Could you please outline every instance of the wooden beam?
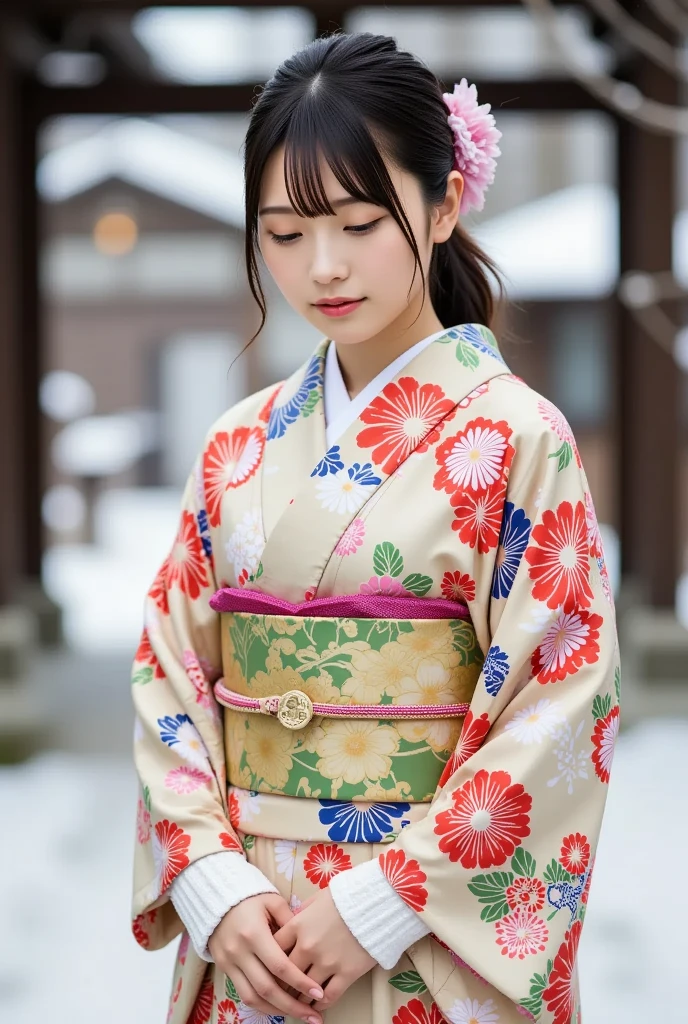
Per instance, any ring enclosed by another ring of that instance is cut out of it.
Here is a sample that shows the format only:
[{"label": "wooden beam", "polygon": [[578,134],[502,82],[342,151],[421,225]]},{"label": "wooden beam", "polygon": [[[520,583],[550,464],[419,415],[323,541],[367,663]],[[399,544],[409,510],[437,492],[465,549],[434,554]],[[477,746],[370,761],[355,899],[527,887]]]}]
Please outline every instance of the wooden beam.
[{"label": "wooden beam", "polygon": [[[25,95],[31,110],[31,115],[39,121],[65,114],[114,114],[147,115],[183,113],[209,114],[247,113],[263,83],[220,85],[189,85],[181,83],[143,83],[117,80],[105,82],[90,88],[50,88],[34,83]],[[476,81],[481,101],[491,103],[494,111],[565,112],[607,110],[577,83],[567,79],[518,81],[479,80]],[[447,86],[461,77],[458,73],[456,79],[449,75],[442,76]]]},{"label": "wooden beam", "polygon": [[[3,13],[16,14],[29,17],[33,15],[68,15],[84,12],[98,13],[105,12],[132,12],[157,6],[172,7],[191,7],[189,0],[164,0],[158,4],[151,0],[3,0]],[[356,2],[352,1],[345,6],[351,10],[363,7],[430,7],[472,9],[510,7],[522,7],[522,0],[433,0],[428,6],[417,0],[367,0]],[[311,0],[302,4],[295,0],[245,0],[244,4],[238,3],[232,4],[225,0],[203,0],[198,7],[224,7],[233,6],[256,7],[301,7],[312,10],[317,17],[325,16],[328,10],[341,10],[341,0]],[[571,0],[552,0],[556,5],[571,6]]]}]

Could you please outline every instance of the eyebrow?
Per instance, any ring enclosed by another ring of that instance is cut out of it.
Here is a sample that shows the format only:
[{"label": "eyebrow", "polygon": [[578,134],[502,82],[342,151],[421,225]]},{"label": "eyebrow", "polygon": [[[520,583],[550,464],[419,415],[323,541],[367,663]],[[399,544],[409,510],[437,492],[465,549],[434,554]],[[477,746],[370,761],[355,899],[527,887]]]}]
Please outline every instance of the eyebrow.
[{"label": "eyebrow", "polygon": [[[259,210],[259,215],[271,214],[275,213],[280,214],[295,214],[296,212],[292,206],[268,206]],[[331,204],[333,208],[338,208],[355,204],[363,203],[365,201],[352,196],[334,200]]]}]

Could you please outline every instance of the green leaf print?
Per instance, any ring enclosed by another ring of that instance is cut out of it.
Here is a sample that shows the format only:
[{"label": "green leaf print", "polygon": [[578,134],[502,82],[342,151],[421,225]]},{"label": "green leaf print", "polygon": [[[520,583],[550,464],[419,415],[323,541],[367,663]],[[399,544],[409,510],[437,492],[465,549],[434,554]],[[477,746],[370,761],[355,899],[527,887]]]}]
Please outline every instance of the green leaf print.
[{"label": "green leaf print", "polygon": [[260,578],[263,574],[264,568],[263,570],[263,565],[262,561],[260,561],[256,570],[255,574],[255,578],[256,580]]},{"label": "green leaf print", "polygon": [[477,897],[480,903],[486,904],[481,912],[481,920],[488,922],[494,922],[507,915],[510,911],[506,898],[506,889],[514,882],[514,874],[510,872],[495,872],[487,875],[482,874],[474,877],[468,885],[468,889]]},{"label": "green leaf print", "polygon": [[142,790],[142,794],[144,805],[150,814],[152,807],[149,787],[144,786]]},{"label": "green leaf print", "polygon": [[535,858],[522,848],[518,848],[511,862],[511,867],[516,875],[531,878],[535,878],[536,868]]},{"label": "green leaf print", "polygon": [[597,695],[593,702],[592,712],[595,719],[601,719],[606,717],[609,713],[611,709],[611,695],[607,693],[604,697]]},{"label": "green leaf print", "polygon": [[620,668],[618,665],[615,671],[615,684],[616,704],[620,703],[620,687],[621,683],[620,672]]},{"label": "green leaf print", "polygon": [[552,884],[556,884],[560,882],[566,882],[573,883],[575,880],[573,876],[563,868],[563,866],[557,860],[553,859],[545,869],[543,875],[544,880],[548,883]]},{"label": "green leaf print", "polygon": [[571,445],[568,441],[564,441],[559,449],[555,452],[549,455],[548,458],[558,458],[558,472],[560,472],[566,468],[571,462],[573,455],[573,450]]},{"label": "green leaf print", "polygon": [[226,975],[225,986],[225,992],[228,999],[230,999],[236,1003],[240,1002],[240,998],[238,993],[233,983],[230,978]]},{"label": "green leaf print", "polygon": [[415,573],[406,576],[402,582],[402,586],[408,591],[419,597],[425,596],[432,586],[433,581],[430,577]]},{"label": "green leaf print", "polygon": [[305,419],[313,413],[320,399],[320,388],[311,391],[306,401],[301,410],[301,414]]},{"label": "green leaf print", "polygon": [[255,844],[256,837],[252,834],[248,834],[243,837],[242,844],[245,851],[251,850]]},{"label": "green leaf print", "polygon": [[487,345],[498,354],[500,354],[496,339],[492,331],[483,325],[481,325],[477,328],[479,333]]},{"label": "green leaf print", "polygon": [[459,340],[456,350],[456,358],[461,364],[472,370],[477,368],[479,364],[479,354],[469,343]]},{"label": "green leaf print", "polygon": [[135,685],[144,685],[150,683],[152,680],[154,671],[152,666],[145,666],[135,672],[132,677],[132,683]]},{"label": "green leaf print", "polygon": [[408,993],[422,993],[427,991],[427,987],[418,972],[412,970],[408,970],[400,973],[388,979],[389,984],[401,991]]},{"label": "green leaf print", "polygon": [[548,983],[548,979],[553,967],[553,960],[548,960],[546,974],[536,973],[530,978],[530,992],[529,996],[519,1001],[519,1005],[523,1006],[527,1010],[537,1019],[541,1015],[542,1009],[542,995]]},{"label": "green leaf print", "polygon": [[383,542],[375,547],[373,558],[373,564],[375,572],[378,576],[388,575],[392,577],[398,577],[403,571],[403,559],[399,550],[390,542]]}]

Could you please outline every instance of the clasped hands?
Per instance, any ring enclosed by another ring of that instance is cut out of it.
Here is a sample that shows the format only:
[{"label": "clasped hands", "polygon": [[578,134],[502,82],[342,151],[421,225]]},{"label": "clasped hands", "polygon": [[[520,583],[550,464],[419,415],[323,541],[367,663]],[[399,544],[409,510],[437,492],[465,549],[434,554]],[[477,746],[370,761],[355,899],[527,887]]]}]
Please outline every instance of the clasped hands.
[{"label": "clasped hands", "polygon": [[242,1001],[265,1014],[286,1014],[314,1024],[322,1024],[322,1011],[332,1006],[353,982],[373,968],[377,963],[359,943],[341,918],[328,888],[305,902],[295,915],[282,896],[272,893],[262,894],[245,899],[227,912],[209,940],[209,951],[218,967],[230,977]]}]

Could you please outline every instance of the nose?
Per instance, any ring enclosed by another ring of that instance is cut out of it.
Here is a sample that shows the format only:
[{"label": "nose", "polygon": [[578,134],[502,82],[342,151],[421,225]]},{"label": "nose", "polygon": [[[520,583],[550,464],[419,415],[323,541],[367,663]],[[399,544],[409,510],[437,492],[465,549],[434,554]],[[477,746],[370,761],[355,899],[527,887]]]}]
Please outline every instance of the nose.
[{"label": "nose", "polygon": [[311,276],[314,282],[325,286],[335,280],[345,280],[349,274],[348,265],[340,248],[332,238],[328,238],[324,234],[315,238],[311,269]]}]

